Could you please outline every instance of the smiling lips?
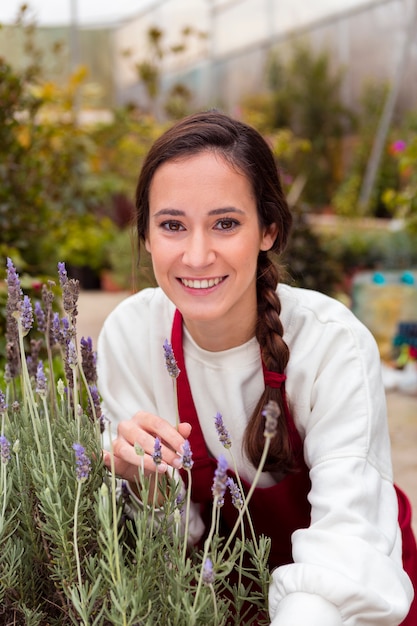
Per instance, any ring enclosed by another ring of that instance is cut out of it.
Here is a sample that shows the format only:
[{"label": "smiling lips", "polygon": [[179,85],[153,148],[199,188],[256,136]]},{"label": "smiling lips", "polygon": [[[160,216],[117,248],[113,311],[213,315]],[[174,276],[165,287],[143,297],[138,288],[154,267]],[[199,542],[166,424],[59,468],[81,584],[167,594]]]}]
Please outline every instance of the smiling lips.
[{"label": "smiling lips", "polygon": [[206,289],[217,285],[223,281],[224,277],[218,277],[214,278],[198,280],[184,279],[180,279],[182,284],[187,287],[195,289]]}]

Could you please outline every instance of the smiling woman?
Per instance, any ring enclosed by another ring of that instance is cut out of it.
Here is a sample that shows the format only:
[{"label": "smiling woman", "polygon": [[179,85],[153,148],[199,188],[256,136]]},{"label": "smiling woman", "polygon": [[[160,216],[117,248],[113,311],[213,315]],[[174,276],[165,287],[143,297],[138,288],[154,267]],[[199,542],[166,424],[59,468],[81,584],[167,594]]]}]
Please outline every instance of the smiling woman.
[{"label": "smiling woman", "polygon": [[[219,421],[227,427],[227,448],[233,440],[235,472],[228,471],[229,478],[242,477],[241,489],[253,493],[249,507],[255,537],[271,537],[269,607],[271,625],[286,626],[291,623],[325,626],[372,623],[382,626],[416,625],[417,613],[410,577],[417,582],[417,549],[410,525],[409,500],[393,486],[385,400],[377,346],[371,334],[344,305],[321,294],[280,283],[280,270],[268,253],[284,251],[292,221],[269,145],[254,128],[215,111],[191,116],[176,123],[155,142],[142,167],[136,194],[138,236],[150,253],[159,288],[147,289],[123,301],[106,321],[98,343],[99,382],[107,414],[117,429],[111,453],[104,453],[105,462],[130,484],[131,499],[135,497],[139,465],[154,482],[158,475],[180,469],[185,449],[193,451],[191,518],[186,528],[190,545],[206,540],[213,506],[212,478],[225,443],[225,433],[218,437]],[[172,381],[165,375],[162,348],[170,337],[178,369],[175,385],[178,402],[172,402]],[[231,490],[231,499],[222,492],[222,531],[227,538],[236,523],[235,490]],[[271,433],[266,421],[271,401],[279,408],[280,416]],[[153,457],[156,440],[162,443],[156,471]],[[269,442],[265,466],[263,454],[265,436]],[[253,624],[265,623],[258,614]],[[264,467],[258,483],[258,466]],[[145,454],[136,454],[138,443]]]},{"label": "smiling woman", "polygon": [[[158,168],[152,180],[149,196],[149,226],[145,241],[152,258],[155,277],[159,285],[181,312],[187,329],[198,344],[208,350],[229,349],[244,343],[254,335],[257,315],[256,278],[258,253],[272,247],[277,229],[275,224],[261,228],[258,219],[257,206],[250,181],[223,158],[209,151],[184,159],[166,162]],[[208,321],[212,332],[207,334],[205,327]]]}]

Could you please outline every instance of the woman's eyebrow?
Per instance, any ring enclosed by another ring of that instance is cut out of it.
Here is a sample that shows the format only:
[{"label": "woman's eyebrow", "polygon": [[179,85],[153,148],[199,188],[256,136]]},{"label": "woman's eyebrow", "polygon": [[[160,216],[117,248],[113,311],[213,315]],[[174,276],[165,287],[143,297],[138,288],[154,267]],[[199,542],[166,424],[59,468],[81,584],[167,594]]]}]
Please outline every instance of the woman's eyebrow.
[{"label": "woman's eyebrow", "polygon": [[[222,207],[216,209],[210,210],[208,213],[209,216],[217,215],[221,215],[225,214],[232,213],[244,214],[244,211],[235,207]],[[186,216],[186,212],[182,210],[171,208],[165,208],[156,212],[153,217],[158,217],[166,215],[171,216]]]},{"label": "woman's eyebrow", "polygon": [[227,213],[233,213],[244,214],[244,211],[235,207],[226,207],[222,208],[214,209],[208,212],[208,215],[221,215]]},{"label": "woman's eyebrow", "polygon": [[181,210],[168,208],[166,208],[160,210],[154,214],[154,217],[157,217],[165,215],[174,216],[185,216],[185,212]]}]

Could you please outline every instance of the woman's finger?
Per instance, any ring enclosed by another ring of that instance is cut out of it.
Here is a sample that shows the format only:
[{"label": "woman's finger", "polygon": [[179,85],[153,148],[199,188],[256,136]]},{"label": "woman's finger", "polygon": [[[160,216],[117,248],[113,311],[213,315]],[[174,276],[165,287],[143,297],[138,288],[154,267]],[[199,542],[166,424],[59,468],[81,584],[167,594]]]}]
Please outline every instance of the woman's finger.
[{"label": "woman's finger", "polygon": [[188,423],[180,424],[178,430],[164,420],[156,416],[142,412],[136,414],[131,420],[123,422],[119,425],[117,438],[129,442],[133,447],[138,446],[148,455],[152,456],[155,451],[156,439],[158,438],[161,448],[161,455],[164,462],[176,468],[180,468],[180,460],[185,439],[190,435],[191,427]]}]

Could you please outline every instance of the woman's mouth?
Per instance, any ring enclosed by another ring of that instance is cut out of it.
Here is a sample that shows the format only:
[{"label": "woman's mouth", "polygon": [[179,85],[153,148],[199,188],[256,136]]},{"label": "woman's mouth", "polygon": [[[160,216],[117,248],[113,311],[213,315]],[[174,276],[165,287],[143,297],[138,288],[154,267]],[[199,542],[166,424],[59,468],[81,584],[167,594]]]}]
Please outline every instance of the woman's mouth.
[{"label": "woman's mouth", "polygon": [[213,287],[217,285],[224,280],[225,277],[215,277],[217,278],[199,279],[201,280],[193,279],[187,279],[181,278],[180,280],[183,285],[189,288],[198,289],[205,289]]}]

